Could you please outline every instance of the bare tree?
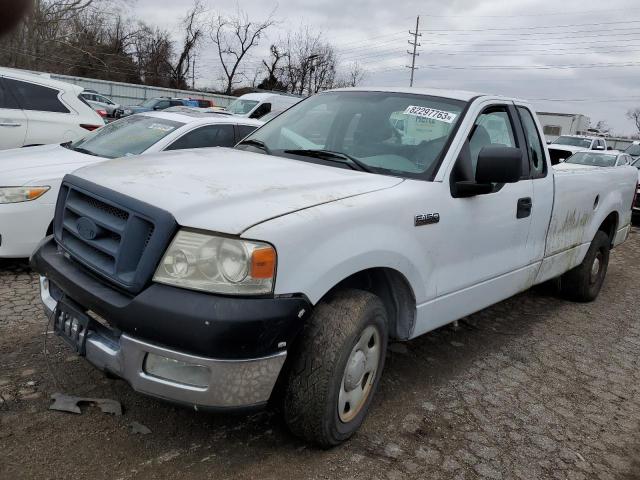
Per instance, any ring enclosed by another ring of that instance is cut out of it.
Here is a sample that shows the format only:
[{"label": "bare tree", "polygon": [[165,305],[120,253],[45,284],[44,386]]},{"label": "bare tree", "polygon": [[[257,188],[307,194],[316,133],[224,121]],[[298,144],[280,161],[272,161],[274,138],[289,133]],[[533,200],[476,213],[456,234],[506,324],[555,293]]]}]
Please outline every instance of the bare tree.
[{"label": "bare tree", "polygon": [[193,7],[187,14],[182,23],[184,30],[184,39],[182,49],[175,63],[171,68],[171,74],[170,87],[177,88],[183,89],[187,88],[187,78],[189,74],[193,59],[193,54],[203,34],[203,28],[200,19],[205,10],[203,3],[199,0],[195,0]]},{"label": "bare tree", "polygon": [[636,108],[628,110],[626,114],[627,118],[634,121],[636,128],[640,134],[640,107],[636,107]]},{"label": "bare tree", "polygon": [[359,85],[364,79],[366,75],[365,71],[357,61],[348,65],[344,80],[342,80],[342,84],[346,87],[355,87]]},{"label": "bare tree", "polygon": [[226,94],[232,94],[234,84],[239,83],[239,69],[249,50],[258,44],[265,31],[274,24],[273,13],[265,20],[254,22],[249,20],[248,15],[239,9],[233,17],[226,17],[219,15],[212,21],[210,36],[217,48],[218,54],[224,74],[225,85],[224,90]]},{"label": "bare tree", "polygon": [[287,86],[282,81],[284,68],[278,66],[281,60],[285,59],[289,54],[281,52],[279,47],[275,44],[270,46],[270,56],[267,60],[263,60],[262,63],[266,70],[266,76],[258,86],[258,88],[268,90],[287,91]]}]

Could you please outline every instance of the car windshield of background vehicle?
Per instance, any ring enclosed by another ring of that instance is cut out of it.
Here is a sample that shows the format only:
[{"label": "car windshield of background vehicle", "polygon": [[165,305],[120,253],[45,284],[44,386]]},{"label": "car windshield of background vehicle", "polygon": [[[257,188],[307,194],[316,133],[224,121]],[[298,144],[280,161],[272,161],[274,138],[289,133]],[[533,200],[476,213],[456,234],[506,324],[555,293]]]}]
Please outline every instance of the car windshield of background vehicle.
[{"label": "car windshield of background vehicle", "polygon": [[384,92],[343,91],[319,94],[301,102],[273,119],[246,139],[249,143],[239,147],[307,161],[343,167],[345,163],[378,173],[419,178],[425,178],[435,172],[450,137],[459,123],[465,102],[452,99],[411,94]]},{"label": "car windshield of background vehicle", "polygon": [[617,155],[611,155],[601,154],[586,152],[580,152],[573,155],[568,159],[567,158],[566,163],[585,165],[590,166],[607,167],[611,167],[616,165]]},{"label": "car windshield of background vehicle", "polygon": [[165,137],[184,125],[185,123],[152,117],[142,116],[131,116],[111,123],[97,130],[91,134],[69,145],[70,149],[106,158],[115,158],[124,156],[140,154]]},{"label": "car windshield of background vehicle", "polygon": [[252,100],[244,100],[238,99],[231,103],[227,109],[230,112],[237,115],[241,115],[249,113],[259,102]]},{"label": "car windshield of background vehicle", "polygon": [[158,99],[149,99],[140,104],[141,108],[142,107],[151,109],[152,108],[158,103]]},{"label": "car windshield of background vehicle", "polygon": [[640,156],[640,145],[636,144],[632,144],[624,150],[624,152],[632,156]]},{"label": "car windshield of background vehicle", "polygon": [[551,143],[555,144],[559,144],[586,148],[590,148],[591,144],[591,140],[573,137],[561,136]]}]

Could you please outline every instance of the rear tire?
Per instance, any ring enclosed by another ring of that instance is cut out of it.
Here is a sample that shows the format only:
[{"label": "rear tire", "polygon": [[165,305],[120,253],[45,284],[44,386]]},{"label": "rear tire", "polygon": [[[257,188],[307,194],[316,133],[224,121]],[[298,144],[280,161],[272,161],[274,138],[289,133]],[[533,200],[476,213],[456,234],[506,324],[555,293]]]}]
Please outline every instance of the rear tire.
[{"label": "rear tire", "polygon": [[383,369],[386,351],[388,331],[386,309],[377,296],[365,291],[349,289],[337,293],[319,303],[304,329],[292,352],[284,400],[284,419],[294,434],[323,448],[328,448],[342,443],[355,433],[365,418]]},{"label": "rear tire", "polygon": [[582,302],[589,302],[596,299],[604,282],[608,266],[610,247],[610,238],[603,232],[598,230],[588,250],[582,263],[566,273],[561,278],[561,289],[564,296],[571,300]]}]

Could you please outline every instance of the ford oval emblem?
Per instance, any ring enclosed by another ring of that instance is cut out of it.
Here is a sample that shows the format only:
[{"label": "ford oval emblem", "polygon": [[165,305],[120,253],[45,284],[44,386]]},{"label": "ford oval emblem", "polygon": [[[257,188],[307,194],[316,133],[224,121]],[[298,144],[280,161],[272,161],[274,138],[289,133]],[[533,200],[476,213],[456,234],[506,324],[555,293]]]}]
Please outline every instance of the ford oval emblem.
[{"label": "ford oval emblem", "polygon": [[87,240],[91,240],[95,239],[98,233],[98,227],[95,222],[90,219],[86,217],[82,217],[77,220],[76,225],[79,235],[83,238]]}]

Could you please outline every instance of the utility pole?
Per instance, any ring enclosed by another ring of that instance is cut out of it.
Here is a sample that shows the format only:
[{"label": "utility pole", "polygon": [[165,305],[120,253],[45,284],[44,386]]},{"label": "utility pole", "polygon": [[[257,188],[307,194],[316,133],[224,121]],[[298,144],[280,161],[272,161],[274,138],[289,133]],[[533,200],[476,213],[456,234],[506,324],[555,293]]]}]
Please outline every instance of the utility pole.
[{"label": "utility pole", "polygon": [[418,37],[421,37],[422,35],[419,31],[419,16],[417,16],[416,23],[415,32],[409,31],[409,34],[413,36],[413,41],[409,40],[408,43],[413,46],[413,52],[407,50],[407,53],[412,56],[411,66],[406,67],[411,69],[410,86],[411,88],[413,85],[414,76],[414,72],[416,69],[415,62],[416,56],[419,56],[419,53],[417,53],[417,47],[422,46],[418,41]]},{"label": "utility pole", "polygon": [[312,94],[312,76],[314,72],[314,61],[320,56],[317,54],[312,54],[306,59],[309,63],[308,72],[309,77],[308,80],[308,93],[310,97]]}]

